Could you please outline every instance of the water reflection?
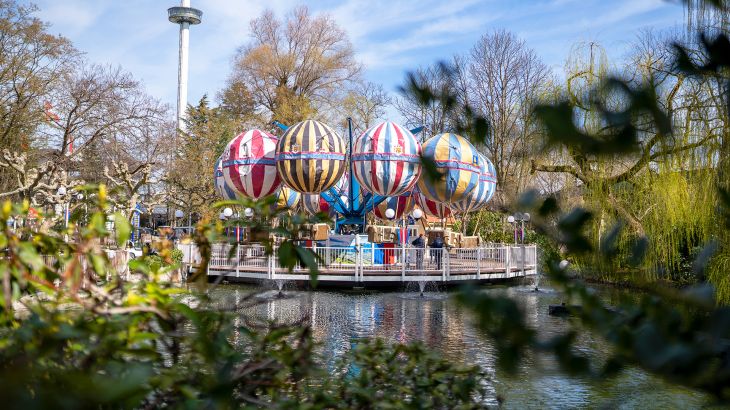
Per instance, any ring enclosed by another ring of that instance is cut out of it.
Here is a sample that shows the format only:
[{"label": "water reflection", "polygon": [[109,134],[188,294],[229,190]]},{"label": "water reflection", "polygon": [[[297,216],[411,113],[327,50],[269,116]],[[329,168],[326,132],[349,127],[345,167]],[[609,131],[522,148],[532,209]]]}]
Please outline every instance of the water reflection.
[{"label": "water reflection", "polygon": [[[492,392],[492,404],[497,404],[497,396],[502,397],[505,408],[574,408],[581,407],[633,408],[643,406],[650,408],[696,408],[706,403],[706,398],[699,393],[671,386],[637,369],[628,369],[616,378],[605,381],[590,381],[567,377],[560,372],[551,356],[539,354],[528,355],[517,377],[508,377],[495,370],[495,355],[492,345],[479,335],[471,323],[469,313],[461,310],[446,292],[426,292],[422,298],[417,292],[350,292],[322,291],[312,292],[285,290],[285,297],[279,297],[277,290],[261,294],[261,303],[241,309],[240,318],[295,323],[306,317],[310,321],[315,339],[320,343],[323,357],[331,361],[354,347],[358,338],[379,337],[392,342],[406,343],[418,339],[450,359],[479,365],[490,377],[487,388]],[[485,288],[485,292],[505,294],[518,301],[526,313],[528,322],[545,338],[565,330],[567,320],[547,315],[548,305],[561,302],[560,294],[550,289],[533,292],[534,287]],[[227,304],[240,301],[256,289],[233,285],[220,287],[214,291],[217,300]],[[579,339],[579,349],[598,357],[605,357],[609,347],[585,331]]]}]

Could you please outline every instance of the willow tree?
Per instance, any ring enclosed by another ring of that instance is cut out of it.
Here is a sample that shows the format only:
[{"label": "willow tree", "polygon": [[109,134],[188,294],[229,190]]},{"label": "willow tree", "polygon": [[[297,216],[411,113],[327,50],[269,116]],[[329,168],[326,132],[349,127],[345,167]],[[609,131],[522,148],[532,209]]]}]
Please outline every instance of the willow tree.
[{"label": "willow tree", "polygon": [[[728,37],[730,22],[730,11],[725,0],[688,0],[686,4],[687,28],[686,42],[681,49],[680,64],[691,76],[699,91],[695,97],[707,107],[703,114],[703,125],[719,135],[720,141],[715,152],[709,152],[708,168],[715,170],[715,186],[728,197],[730,190],[730,75],[727,62]],[[725,303],[730,303],[730,246],[730,235],[728,227],[713,222],[714,234],[720,245],[717,253],[712,259],[708,271],[708,277],[714,284],[718,292],[718,298]],[[723,208],[725,199],[721,194],[717,199],[713,215]],[[724,63],[717,64],[724,58]],[[697,33],[701,34],[698,39]]]},{"label": "willow tree", "polygon": [[[680,273],[694,248],[709,238],[709,217],[714,199],[712,192],[708,156],[718,140],[718,135],[704,125],[703,112],[709,108],[692,97],[698,95],[698,84],[693,84],[673,68],[673,56],[670,45],[646,33],[634,47],[635,52],[622,71],[626,81],[647,93],[639,97],[657,100],[657,110],[665,114],[668,122],[662,127],[657,126],[656,115],[649,113],[635,117],[631,130],[617,130],[610,121],[617,120],[605,115],[606,109],[617,112],[636,97],[630,90],[596,86],[606,81],[608,68],[600,47],[593,43],[586,44],[569,60],[567,82],[568,95],[581,130],[593,135],[613,135],[617,132],[633,132],[640,137],[635,155],[592,155],[581,149],[563,149],[561,162],[549,163],[539,160],[533,162],[532,169],[538,172],[558,172],[572,176],[579,187],[583,202],[597,213],[593,228],[593,239],[598,245],[618,219],[630,227],[623,243],[627,244],[632,238],[648,236],[652,238],[647,264]],[[611,270],[615,272],[621,262],[615,259]],[[653,269],[644,272],[657,272]]]}]

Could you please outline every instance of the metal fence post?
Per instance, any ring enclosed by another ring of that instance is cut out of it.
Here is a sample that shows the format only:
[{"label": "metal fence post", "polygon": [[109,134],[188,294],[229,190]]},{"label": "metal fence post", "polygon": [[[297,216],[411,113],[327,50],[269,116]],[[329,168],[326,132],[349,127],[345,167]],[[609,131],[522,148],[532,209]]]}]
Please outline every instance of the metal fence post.
[{"label": "metal fence post", "polygon": [[510,261],[511,247],[510,245],[506,245],[504,246],[505,252],[504,266],[507,277],[511,274],[510,265]]},{"label": "metal fence post", "polygon": [[407,258],[406,248],[404,244],[402,244],[401,261],[402,268],[401,273],[401,281],[405,283],[405,281]]},{"label": "metal fence post", "polygon": [[[356,261],[359,261],[356,265],[356,273],[355,271],[356,282],[359,281],[361,282],[363,278],[363,269],[364,271],[363,263],[364,265],[363,256],[363,251],[362,253],[363,248],[361,244],[357,248],[357,252]],[[374,258],[374,251],[370,253],[372,254]],[[358,269],[359,271],[359,279],[358,276]],[[373,246],[372,243],[371,246]]]},{"label": "metal fence post", "polygon": [[480,280],[481,278],[481,258],[482,260],[481,253],[481,248],[477,248],[477,254],[476,252],[477,258],[476,257],[477,265],[477,280]]},{"label": "metal fence post", "polygon": [[522,251],[521,259],[522,273],[522,277],[525,277],[526,275],[525,268],[525,264],[526,250],[524,244],[522,246],[521,252]]},{"label": "metal fence post", "polygon": [[238,279],[240,272],[239,274],[240,257],[240,253],[241,249],[240,246],[236,245],[236,266],[235,268],[236,276]]},{"label": "metal fence post", "polygon": [[447,270],[448,260],[445,260],[444,255],[444,248],[442,248],[438,250],[441,254],[438,257],[441,262],[442,274],[442,282],[446,282],[446,274]]}]

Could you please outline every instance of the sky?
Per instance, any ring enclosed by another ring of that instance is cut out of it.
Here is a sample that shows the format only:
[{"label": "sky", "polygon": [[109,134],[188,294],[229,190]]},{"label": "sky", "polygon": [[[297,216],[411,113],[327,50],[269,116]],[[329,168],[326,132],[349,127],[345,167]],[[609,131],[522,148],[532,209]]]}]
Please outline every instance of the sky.
[{"label": "sky", "polygon": [[[190,28],[190,50],[189,103],[195,103],[206,93],[212,98],[224,86],[236,49],[248,42],[250,37],[249,21],[267,8],[282,16],[298,5],[305,4],[315,13],[329,13],[348,34],[356,53],[356,58],[365,65],[364,77],[383,86],[394,94],[408,71],[446,59],[454,54],[467,52],[482,35],[496,29],[507,29],[525,41],[558,76],[562,75],[566,57],[574,43],[595,41],[603,46],[610,60],[617,61],[624,57],[640,30],[647,28],[662,29],[675,27],[684,23],[684,7],[679,1],[645,0],[521,0],[504,1],[456,0],[446,1],[424,0],[332,0],[310,1],[273,0],[265,1],[241,0],[191,0],[192,6],[203,11],[203,23]],[[33,0],[39,8],[37,16],[51,24],[50,32],[68,37],[94,63],[120,65],[143,83],[150,94],[173,106],[176,100],[179,27],[167,20],[167,8],[180,4],[174,0]]]}]

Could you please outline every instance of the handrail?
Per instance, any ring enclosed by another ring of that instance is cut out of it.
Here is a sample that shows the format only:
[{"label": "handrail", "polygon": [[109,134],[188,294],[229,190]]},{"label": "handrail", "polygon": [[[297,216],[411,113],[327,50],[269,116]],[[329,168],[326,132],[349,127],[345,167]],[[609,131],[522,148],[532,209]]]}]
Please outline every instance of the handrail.
[{"label": "handrail", "polygon": [[[317,265],[321,277],[345,281],[363,282],[371,280],[412,281],[422,277],[440,281],[482,280],[497,277],[514,277],[534,275],[537,270],[537,245],[486,244],[475,248],[417,248],[410,245],[386,248],[363,246],[315,246],[309,247],[317,256]],[[274,278],[305,279],[309,273],[306,266],[296,265],[291,272],[280,265],[275,255],[267,255],[263,246],[258,244],[239,244],[220,243],[213,244],[208,274],[253,278]],[[185,247],[183,261],[189,267],[194,267],[200,256],[194,244],[187,244],[178,247]],[[232,252],[236,245],[238,250]]]}]

